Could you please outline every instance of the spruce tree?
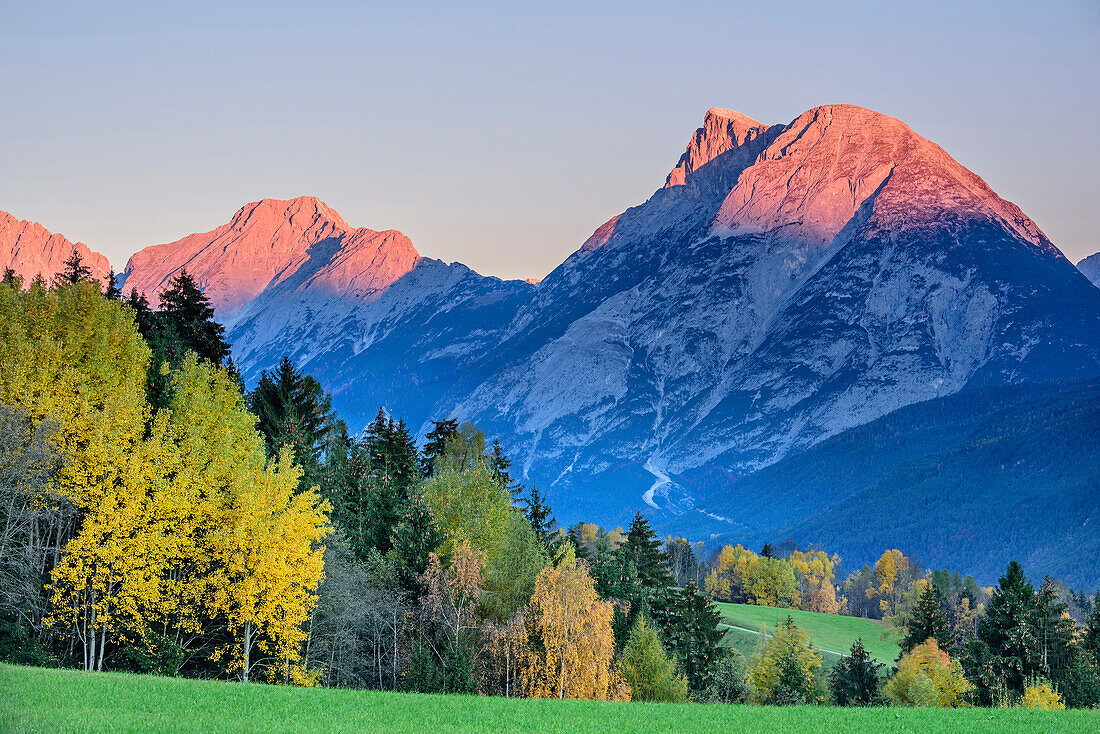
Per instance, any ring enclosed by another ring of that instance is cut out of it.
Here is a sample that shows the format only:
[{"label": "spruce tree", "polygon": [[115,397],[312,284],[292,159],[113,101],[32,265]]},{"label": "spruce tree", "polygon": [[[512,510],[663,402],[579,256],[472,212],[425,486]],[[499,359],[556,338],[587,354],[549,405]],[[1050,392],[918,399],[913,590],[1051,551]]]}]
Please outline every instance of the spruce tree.
[{"label": "spruce tree", "polygon": [[1042,656],[1042,642],[1035,630],[1034,619],[1037,602],[1035,590],[1016,561],[1011,561],[987,605],[985,616],[978,622],[975,640],[971,644],[964,661],[968,680],[976,686],[979,699],[986,705],[992,704],[1001,691],[1020,696],[1030,678],[1044,675]]},{"label": "spruce tree", "polygon": [[560,541],[555,533],[557,525],[551,509],[546,503],[546,499],[537,486],[532,486],[524,502],[526,506],[524,516],[536,534],[552,554]]},{"label": "spruce tree", "polygon": [[256,387],[248,396],[249,408],[258,419],[257,428],[265,437],[269,454],[275,457],[284,446],[293,450],[295,461],[304,471],[299,486],[303,489],[318,483],[320,476],[320,458],[330,426],[331,400],[314,378],[297,370],[288,358],[284,358],[273,374],[266,371],[262,372]]},{"label": "spruce tree", "polygon": [[838,661],[834,666],[830,674],[830,685],[835,703],[839,706],[872,706],[882,704],[880,670],[883,666],[870,658],[865,649],[860,637],[850,647],[850,655]]},{"label": "spruce tree", "polygon": [[694,582],[690,580],[684,588],[673,590],[673,604],[665,623],[665,638],[668,649],[674,654],[686,676],[692,690],[700,691],[707,687],[714,668],[722,654],[720,643],[723,633],[721,626],[721,615],[716,605],[700,593]]},{"label": "spruce tree", "polygon": [[105,297],[110,300],[121,301],[121,291],[118,287],[117,282],[117,278],[115,272],[111,268],[106,280],[106,289],[104,293]]},{"label": "spruce tree", "polygon": [[158,317],[170,359],[174,365],[186,351],[194,351],[200,358],[219,365],[229,354],[229,346],[224,337],[224,328],[214,320],[214,310],[209,301],[186,270],[181,270],[170,282],[168,288],[160,294],[160,305]]},{"label": "spruce tree", "polygon": [[54,282],[58,284],[74,284],[92,279],[92,273],[90,268],[83,263],[83,259],[78,251],[74,249],[70,256],[63,264],[63,269],[54,277]]},{"label": "spruce tree", "polygon": [[930,638],[936,639],[941,648],[946,648],[950,640],[950,627],[940,591],[935,582],[928,582],[921,593],[912,611],[906,620],[906,633],[901,645],[902,652],[907,653]]},{"label": "spruce tree", "polygon": [[433,429],[426,434],[426,443],[422,452],[422,473],[425,478],[433,477],[436,463],[444,454],[447,442],[458,432],[457,420],[453,419],[439,421],[432,421]]},{"label": "spruce tree", "polygon": [[23,279],[16,275],[15,269],[6,266],[4,269],[2,281],[4,285],[11,287],[16,290],[22,290]]}]

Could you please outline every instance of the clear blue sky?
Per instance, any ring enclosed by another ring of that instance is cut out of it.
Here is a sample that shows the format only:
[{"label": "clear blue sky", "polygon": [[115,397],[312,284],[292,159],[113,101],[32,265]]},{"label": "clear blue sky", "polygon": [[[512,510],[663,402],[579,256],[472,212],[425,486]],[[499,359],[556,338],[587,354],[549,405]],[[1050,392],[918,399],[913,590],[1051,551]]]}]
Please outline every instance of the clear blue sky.
[{"label": "clear blue sky", "polygon": [[104,252],[119,270],[134,250],[223,224],[241,204],[261,198],[317,194],[354,225],[404,230],[424,255],[465,262],[479,271],[509,277],[543,276],[582,243],[595,226],[658,189],[708,107],[730,107],[766,122],[787,122],[814,105],[845,102],[870,107],[902,119],[986,179],[998,193],[1020,205],[1073,261],[1100,249],[1096,226],[1100,157],[1100,6],[1095,0],[1055,2],[862,2],[646,3],[554,2],[250,3],[194,1],[111,3],[0,0],[0,207]]}]

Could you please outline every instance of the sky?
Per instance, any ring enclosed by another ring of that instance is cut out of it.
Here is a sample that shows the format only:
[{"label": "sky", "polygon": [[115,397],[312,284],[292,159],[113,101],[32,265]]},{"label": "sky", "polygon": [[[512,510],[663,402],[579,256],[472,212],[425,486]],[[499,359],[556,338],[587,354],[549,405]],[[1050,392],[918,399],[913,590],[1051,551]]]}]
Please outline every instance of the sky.
[{"label": "sky", "polygon": [[598,225],[659,189],[709,107],[729,107],[767,123],[786,123],[813,106],[832,103],[859,104],[899,118],[981,176],[1003,197],[1018,204],[1074,262],[1100,249],[1095,225],[1100,172],[1100,1],[879,3],[875,2],[481,2],[262,2],[0,2],[0,208],[105,253],[118,271],[137,249],[222,225],[245,203],[267,197],[319,196],[354,226],[402,230],[423,254],[503,277],[542,277],[574,251]]}]

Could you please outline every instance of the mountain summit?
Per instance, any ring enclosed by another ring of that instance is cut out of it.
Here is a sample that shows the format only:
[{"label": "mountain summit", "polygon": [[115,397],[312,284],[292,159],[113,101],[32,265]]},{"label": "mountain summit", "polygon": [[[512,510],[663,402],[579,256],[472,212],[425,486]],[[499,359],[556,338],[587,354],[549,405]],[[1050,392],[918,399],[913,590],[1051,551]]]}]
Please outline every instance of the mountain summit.
[{"label": "mountain summit", "polygon": [[18,219],[6,212],[0,210],[0,269],[10,268],[27,283],[40,275],[48,281],[57,273],[63,270],[65,261],[75,252],[79,253],[84,264],[90,268],[92,276],[101,282],[105,280],[111,268],[106,256],[92,251],[82,243],[72,243],[60,234],[51,233],[38,223]]},{"label": "mountain summit", "polygon": [[[346,287],[371,270],[368,279],[392,282],[414,266],[419,257],[409,240],[396,232],[380,237],[372,230],[351,228],[337,213],[316,197],[303,196],[288,200],[263,199],[246,205],[236,212],[230,222],[209,232],[190,235],[174,242],[145,248],[131,257],[124,275],[124,288],[146,293],[154,303],[157,294],[180,269],[186,269],[210,299],[220,319],[231,322],[242,308],[266,289],[276,286],[315,262],[320,253],[343,252],[337,262],[329,263],[325,277]],[[364,245],[371,251],[370,262],[364,262],[361,250]],[[378,246],[386,246],[386,252],[376,252]]]}]

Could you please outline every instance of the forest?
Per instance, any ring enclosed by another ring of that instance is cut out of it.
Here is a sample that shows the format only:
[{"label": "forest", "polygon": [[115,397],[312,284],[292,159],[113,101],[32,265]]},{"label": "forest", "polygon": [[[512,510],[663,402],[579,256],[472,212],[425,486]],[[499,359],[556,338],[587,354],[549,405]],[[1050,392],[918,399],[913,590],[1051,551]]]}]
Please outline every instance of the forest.
[{"label": "forest", "polygon": [[[286,360],[246,390],[208,300],[182,270],[152,307],[143,295],[94,282],[76,254],[53,280],[24,283],[9,270],[0,288],[0,660],[16,664],[296,685],[518,697],[783,705],[1094,707],[1100,705],[1100,598],[1047,577],[1036,586],[1010,557],[996,586],[986,588],[955,570],[926,568],[897,549],[884,549],[876,562],[845,573],[840,556],[780,539],[753,551],[738,544],[709,548],[681,537],[660,538],[642,514],[623,530],[586,522],[560,529],[542,491],[518,482],[502,446],[473,425],[438,419],[419,445],[408,425],[383,409],[361,434],[350,433],[319,383]],[[872,661],[859,641],[828,670],[808,633],[788,619],[760,636],[758,648],[746,657],[722,644],[723,629],[716,601],[881,618],[891,624],[903,651],[893,668]]]}]

